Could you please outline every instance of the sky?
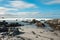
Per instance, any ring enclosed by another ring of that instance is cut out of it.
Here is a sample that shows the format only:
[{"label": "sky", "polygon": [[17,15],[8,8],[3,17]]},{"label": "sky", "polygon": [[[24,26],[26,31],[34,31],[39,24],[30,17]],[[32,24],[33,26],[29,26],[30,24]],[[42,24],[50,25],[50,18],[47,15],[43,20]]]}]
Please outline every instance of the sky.
[{"label": "sky", "polygon": [[60,0],[0,0],[0,17],[13,18],[60,18]]}]

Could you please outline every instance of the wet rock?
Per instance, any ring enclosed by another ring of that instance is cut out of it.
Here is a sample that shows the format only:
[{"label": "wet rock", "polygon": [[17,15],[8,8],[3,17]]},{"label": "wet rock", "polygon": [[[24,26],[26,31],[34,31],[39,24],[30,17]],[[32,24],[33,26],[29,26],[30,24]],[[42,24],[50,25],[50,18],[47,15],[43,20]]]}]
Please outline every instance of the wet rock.
[{"label": "wet rock", "polygon": [[60,25],[56,25],[56,30],[60,30]]},{"label": "wet rock", "polygon": [[35,37],[38,38],[38,36]]},{"label": "wet rock", "polygon": [[42,23],[43,27],[45,27],[45,25],[46,24]]},{"label": "wet rock", "polygon": [[57,32],[56,34],[55,32],[54,35],[58,36]]},{"label": "wet rock", "polygon": [[23,24],[15,23],[11,23],[7,25],[10,27],[14,27],[19,26],[25,26]]},{"label": "wet rock", "polygon": [[33,31],[31,32],[35,35],[37,34]]},{"label": "wet rock", "polygon": [[0,35],[5,35],[5,36],[9,34],[10,33],[6,32],[4,34],[4,32]]},{"label": "wet rock", "polygon": [[4,19],[1,23],[0,21],[0,26],[4,26],[3,25],[6,27],[8,23],[8,21],[7,23]]},{"label": "wet rock", "polygon": [[42,23],[38,22],[35,23],[37,27],[43,27]]},{"label": "wet rock", "polygon": [[24,31],[24,29],[20,28],[20,30]]},{"label": "wet rock", "polygon": [[8,28],[6,27],[2,27],[1,29],[0,27],[0,32],[8,32]]},{"label": "wet rock", "polygon": [[50,38],[50,40],[55,40],[52,38]]},{"label": "wet rock", "polygon": [[32,39],[24,37],[19,36],[15,36],[18,38],[22,38],[19,40],[32,40]]},{"label": "wet rock", "polygon": [[30,24],[35,23],[36,23],[36,21],[38,20],[34,19],[30,22]]},{"label": "wet rock", "polygon": [[12,35],[15,36],[20,34],[24,34],[26,32],[21,32],[17,29],[19,28],[15,28],[11,34],[9,35],[12,36]]},{"label": "wet rock", "polygon": [[41,37],[41,35],[37,35],[40,37]]},{"label": "wet rock", "polygon": [[49,27],[53,28],[55,30],[60,30],[60,19],[54,19],[52,20],[45,21],[51,26]]},{"label": "wet rock", "polygon": [[54,30],[49,30],[50,32],[54,32]]},{"label": "wet rock", "polygon": [[44,32],[39,32],[42,33]]}]

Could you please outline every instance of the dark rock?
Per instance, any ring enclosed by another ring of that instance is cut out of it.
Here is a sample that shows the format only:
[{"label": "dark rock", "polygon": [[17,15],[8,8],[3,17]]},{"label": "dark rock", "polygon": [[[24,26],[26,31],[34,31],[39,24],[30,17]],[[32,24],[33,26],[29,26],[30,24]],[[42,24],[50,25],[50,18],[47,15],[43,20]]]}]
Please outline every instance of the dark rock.
[{"label": "dark rock", "polygon": [[10,33],[6,32],[4,33],[0,34],[2,35],[8,35]]},{"label": "dark rock", "polygon": [[55,32],[54,35],[58,36],[57,32],[56,34]]},{"label": "dark rock", "polygon": [[0,27],[0,32],[8,32],[8,28],[6,27],[2,27],[1,29]]},{"label": "dark rock", "polygon": [[54,32],[54,30],[50,30],[48,31]]},{"label": "dark rock", "polygon": [[14,35],[13,36],[21,34],[24,34],[26,32],[21,32],[17,29],[19,28],[15,28],[13,31],[12,35],[11,33],[10,36]]},{"label": "dark rock", "polygon": [[52,38],[50,38],[50,40],[55,40]]},{"label": "dark rock", "polygon": [[35,23],[37,27],[43,27],[42,23],[38,22]]},{"label": "dark rock", "polygon": [[21,40],[32,40],[32,39],[24,37],[18,36],[17,37],[17,38],[21,38]]},{"label": "dark rock", "polygon": [[38,36],[35,37],[38,38]]},{"label": "dark rock", "polygon": [[31,32],[35,35],[37,34],[33,31]]},{"label": "dark rock", "polygon": [[52,20],[45,21],[51,26],[49,27],[53,28],[55,30],[60,30],[60,19],[54,19]]},{"label": "dark rock", "polygon": [[39,32],[42,33],[44,32]]}]

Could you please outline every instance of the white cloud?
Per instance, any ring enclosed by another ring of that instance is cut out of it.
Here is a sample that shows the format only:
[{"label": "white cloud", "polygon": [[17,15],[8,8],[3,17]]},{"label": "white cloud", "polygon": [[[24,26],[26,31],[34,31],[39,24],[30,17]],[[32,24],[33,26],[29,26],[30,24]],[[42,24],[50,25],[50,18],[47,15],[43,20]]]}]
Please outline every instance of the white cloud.
[{"label": "white cloud", "polygon": [[44,3],[47,4],[60,4],[60,0],[53,0],[49,2]]},{"label": "white cloud", "polygon": [[[28,3],[24,1],[19,0],[21,1],[15,0],[14,1],[10,1],[10,2],[9,6],[7,3],[5,6],[6,7],[0,7],[0,18],[1,16],[6,17],[35,17],[40,16],[39,12],[34,12],[36,11],[32,12],[19,12],[19,10],[20,9],[29,8],[36,8],[36,5],[34,4]],[[14,12],[15,10],[16,12],[17,13]],[[6,8],[9,7],[11,8]],[[32,11],[33,11],[33,10],[32,9]],[[19,8],[19,9],[18,9],[18,8]]]},{"label": "white cloud", "polygon": [[7,10],[7,8],[1,7],[0,8],[0,14],[5,14]]},{"label": "white cloud", "polygon": [[22,16],[26,15],[24,16],[31,15],[36,15],[40,13],[38,12],[18,12],[14,15],[24,15]]},{"label": "white cloud", "polygon": [[9,12],[10,10],[14,10],[13,11],[18,9],[11,8],[1,7],[0,8],[0,17],[3,17],[1,16],[6,17],[23,17],[21,18],[26,17],[35,17],[40,16],[39,12],[19,12],[13,13],[15,12]]},{"label": "white cloud", "polygon": [[12,17],[13,19],[13,17],[17,18],[18,17],[25,18],[29,18],[33,17],[33,18],[38,16],[39,17],[40,16],[39,12],[15,12],[17,13],[13,13],[9,14],[11,13],[2,15],[5,17]]},{"label": "white cloud", "polygon": [[17,9],[12,8],[0,7],[0,16],[1,14],[5,14],[9,11],[12,10],[16,11]]},{"label": "white cloud", "polygon": [[35,8],[37,6],[34,4],[29,3],[22,1],[10,1],[10,5],[13,7],[22,9],[20,8]]},{"label": "white cloud", "polygon": [[33,17],[33,18],[38,16],[39,18],[40,14],[39,12],[18,12],[17,15],[21,17]]}]

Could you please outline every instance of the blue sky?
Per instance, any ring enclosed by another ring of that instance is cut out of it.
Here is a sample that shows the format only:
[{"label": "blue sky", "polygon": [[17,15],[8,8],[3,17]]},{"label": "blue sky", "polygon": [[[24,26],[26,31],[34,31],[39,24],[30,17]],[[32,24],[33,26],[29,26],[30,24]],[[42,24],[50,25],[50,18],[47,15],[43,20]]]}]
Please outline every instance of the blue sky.
[{"label": "blue sky", "polygon": [[15,17],[28,18],[60,18],[60,0],[0,0],[0,17]]}]

